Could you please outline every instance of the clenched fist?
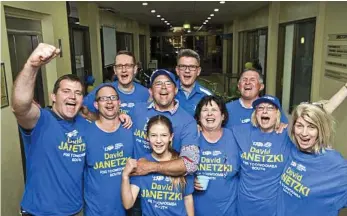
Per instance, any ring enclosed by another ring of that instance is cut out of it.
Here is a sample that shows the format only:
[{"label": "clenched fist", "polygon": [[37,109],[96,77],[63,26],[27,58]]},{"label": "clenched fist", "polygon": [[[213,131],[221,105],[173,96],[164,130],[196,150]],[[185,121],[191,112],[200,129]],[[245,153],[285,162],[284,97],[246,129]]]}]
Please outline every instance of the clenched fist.
[{"label": "clenched fist", "polygon": [[46,64],[56,57],[60,53],[60,49],[57,48],[51,45],[43,43],[40,43],[37,47],[32,53],[29,58],[28,57],[27,63],[29,66],[37,68],[42,66]]},{"label": "clenched fist", "polygon": [[135,169],[136,171],[137,165],[137,161],[134,159],[129,158],[126,163],[125,168],[123,170],[123,176],[129,176]]}]

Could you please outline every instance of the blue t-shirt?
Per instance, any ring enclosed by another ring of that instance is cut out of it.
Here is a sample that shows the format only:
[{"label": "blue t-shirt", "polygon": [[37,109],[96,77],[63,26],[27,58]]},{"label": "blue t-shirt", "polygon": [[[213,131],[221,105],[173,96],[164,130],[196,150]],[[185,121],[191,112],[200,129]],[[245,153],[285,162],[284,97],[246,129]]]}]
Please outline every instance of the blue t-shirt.
[{"label": "blue t-shirt", "polygon": [[[155,109],[152,104],[144,103],[139,103],[133,111],[133,123],[135,142],[135,157],[140,158],[147,154],[151,152],[151,148],[147,139],[147,123],[151,117],[158,115],[163,115],[169,118],[172,123],[173,127],[174,136],[173,141],[173,149],[180,153],[182,146],[191,145],[198,145],[198,140],[197,125],[195,119],[184,110],[177,103],[175,110],[171,111],[166,111],[162,112]],[[178,101],[175,102],[179,103]]]},{"label": "blue t-shirt", "polygon": [[197,175],[209,176],[210,178],[207,190],[203,191],[195,191],[193,195],[194,199],[195,215],[200,216],[208,215],[229,216],[236,215],[236,210],[238,183],[238,173],[240,164],[239,155],[239,150],[233,135],[229,129],[224,128],[222,137],[215,143],[211,143],[206,140],[202,134],[199,139],[200,149],[200,162],[198,168]]},{"label": "blue t-shirt", "polygon": [[24,144],[26,161],[26,184],[21,206],[24,210],[34,215],[61,216],[72,215],[78,212],[82,209],[83,200],[82,193],[83,174],[86,144],[84,136],[84,129],[90,123],[80,116],[71,121],[63,120],[48,108],[40,109],[40,116],[35,126],[30,132],[20,129]]},{"label": "blue t-shirt", "polygon": [[116,131],[108,133],[103,131],[94,123],[87,130],[86,140],[88,144],[86,151],[86,165],[84,194],[85,202],[85,216],[121,216],[126,214],[121,199],[121,191],[122,171],[126,163],[127,159],[133,156],[133,152],[134,142],[132,134],[132,130],[123,128],[121,124]]},{"label": "blue t-shirt", "polygon": [[[230,129],[235,125],[246,124],[248,123],[251,124],[251,117],[254,110],[251,106],[251,108],[244,107],[240,98],[237,100],[233,101],[226,104],[227,110],[229,115],[229,119],[227,124],[226,127]],[[281,122],[284,123],[288,124],[288,120],[284,113],[284,112],[281,111]]]},{"label": "blue t-shirt", "polygon": [[279,186],[280,177],[290,153],[291,144],[286,130],[279,134],[275,132],[269,133],[263,133],[260,129],[249,124],[245,124],[241,125],[233,126],[233,132],[236,140],[241,150],[241,167],[239,188],[238,201],[238,216],[244,216],[261,215],[272,216],[276,215],[276,205],[277,193]]},{"label": "blue t-shirt", "polygon": [[279,193],[278,194],[278,210],[277,215],[284,216],[305,216],[309,215],[320,216],[337,216],[340,209],[347,206],[347,162],[336,150],[326,150],[325,153],[317,154],[310,154],[302,152],[293,147],[291,154],[281,177]]},{"label": "blue t-shirt", "polygon": [[192,116],[194,117],[196,107],[202,98],[207,95],[212,95],[211,91],[206,88],[202,86],[196,81],[192,90],[188,97],[186,95],[184,91],[181,86],[180,82],[179,80],[177,85],[179,86],[178,92],[176,96],[176,99],[180,102],[180,106],[185,110]]},{"label": "blue t-shirt", "polygon": [[[119,89],[118,85],[118,81],[114,82],[112,82],[112,85],[117,89],[117,93],[119,94],[120,101],[121,103],[120,108],[120,112],[123,113],[127,114],[131,114],[131,110],[133,110],[137,103],[142,102],[147,102],[149,97],[149,92],[147,88],[133,81],[134,85],[134,91],[130,93],[126,93]],[[92,91],[85,97],[84,98],[83,105],[87,107],[89,111],[96,113],[97,111],[93,104],[95,100],[97,87]]]},{"label": "blue t-shirt", "polygon": [[[184,202],[184,197],[189,195],[193,193],[194,189],[194,177],[191,175],[186,176],[186,184],[184,189],[175,187],[171,182],[171,178],[167,176],[157,173],[152,173],[145,176],[139,176],[131,178],[131,184],[138,186],[140,189],[139,196],[141,200],[142,214],[144,216],[186,216],[187,214]],[[148,161],[157,162],[150,153],[144,156]]]}]

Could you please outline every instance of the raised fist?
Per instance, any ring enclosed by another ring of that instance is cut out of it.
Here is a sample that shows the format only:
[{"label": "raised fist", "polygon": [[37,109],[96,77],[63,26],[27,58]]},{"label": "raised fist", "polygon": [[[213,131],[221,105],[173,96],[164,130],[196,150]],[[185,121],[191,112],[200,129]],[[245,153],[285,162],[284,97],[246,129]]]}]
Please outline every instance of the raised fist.
[{"label": "raised fist", "polygon": [[60,53],[60,49],[57,48],[51,45],[43,43],[40,43],[32,53],[28,59],[26,63],[33,67],[41,67],[41,66],[46,64],[56,57]]}]

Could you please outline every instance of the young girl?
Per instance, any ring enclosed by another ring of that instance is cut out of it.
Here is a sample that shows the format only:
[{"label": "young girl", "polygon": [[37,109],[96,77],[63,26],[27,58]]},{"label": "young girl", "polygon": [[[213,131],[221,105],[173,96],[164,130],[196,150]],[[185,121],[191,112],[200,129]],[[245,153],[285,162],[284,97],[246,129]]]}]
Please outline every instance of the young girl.
[{"label": "young girl", "polygon": [[[144,176],[140,176],[132,177],[130,184],[129,176],[136,168],[137,161],[129,158],[123,171],[122,180],[122,198],[124,207],[127,209],[131,208],[134,204],[139,192],[141,197],[142,215],[147,216],[163,216],[167,215],[174,216],[185,216],[183,215],[194,216],[194,211],[192,194],[194,189],[193,180],[194,182],[193,176],[182,177],[170,177],[158,173],[154,173]],[[147,124],[147,137],[153,152],[145,156],[145,159],[152,161],[167,161],[177,159],[179,156],[177,152],[172,149],[173,131],[172,125],[170,121],[166,116],[158,115],[151,118]]]}]

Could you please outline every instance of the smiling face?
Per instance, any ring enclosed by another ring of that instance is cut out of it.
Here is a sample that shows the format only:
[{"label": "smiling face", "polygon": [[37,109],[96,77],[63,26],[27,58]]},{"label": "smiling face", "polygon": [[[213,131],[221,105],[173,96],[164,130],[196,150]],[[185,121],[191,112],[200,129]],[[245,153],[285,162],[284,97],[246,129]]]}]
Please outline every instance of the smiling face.
[{"label": "smiling face", "polygon": [[275,128],[277,121],[278,123],[279,114],[277,107],[270,103],[260,103],[256,108],[255,115],[258,125],[262,131],[268,133],[268,132],[272,132]]},{"label": "smiling face", "polygon": [[133,80],[135,75],[135,71],[137,70],[137,66],[136,66],[132,56],[130,56],[125,54],[121,54],[116,56],[115,61],[114,72],[118,79],[119,84],[125,87],[131,84]]},{"label": "smiling face", "polygon": [[247,100],[255,100],[258,96],[260,91],[263,90],[264,86],[260,81],[260,79],[259,74],[255,71],[250,70],[243,73],[238,83],[238,88],[241,94],[241,97]]},{"label": "smiling face", "polygon": [[101,88],[98,92],[96,97],[96,101],[94,103],[95,108],[99,111],[99,115],[104,118],[110,120],[112,120],[118,118],[119,112],[120,102],[119,97],[116,91],[111,87],[106,86]]},{"label": "smiling face", "polygon": [[177,89],[175,85],[170,78],[164,75],[158,75],[154,80],[152,86],[149,90],[155,104],[157,110],[164,111],[172,110],[174,107],[174,98],[177,92]]},{"label": "smiling face", "polygon": [[150,127],[148,133],[148,139],[151,147],[154,153],[159,156],[163,156],[165,154],[169,153],[169,146],[172,141],[173,137],[173,134],[171,134],[169,128],[164,124],[160,123],[156,123]]},{"label": "smiling face", "polygon": [[220,109],[216,102],[215,101],[211,101],[211,103],[208,103],[201,108],[200,116],[199,120],[203,130],[212,131],[221,129],[221,126],[224,119],[224,115],[222,114]]},{"label": "smiling face", "polygon": [[318,130],[316,126],[306,121],[301,117],[299,117],[296,121],[294,125],[294,135],[297,143],[299,147],[302,151],[311,152],[312,152],[312,149],[317,142],[318,136]]},{"label": "smiling face", "polygon": [[176,72],[179,77],[181,83],[185,88],[189,88],[192,87],[198,76],[200,75],[201,69],[200,67],[197,59],[193,57],[189,57],[183,56],[178,61],[178,63],[176,67]]},{"label": "smiling face", "polygon": [[60,83],[56,93],[55,94],[51,94],[51,98],[53,102],[52,109],[57,115],[64,119],[69,120],[73,119],[76,116],[80,109],[82,104],[83,98],[83,88],[80,82],[68,80],[69,79],[65,79],[60,82]]}]

